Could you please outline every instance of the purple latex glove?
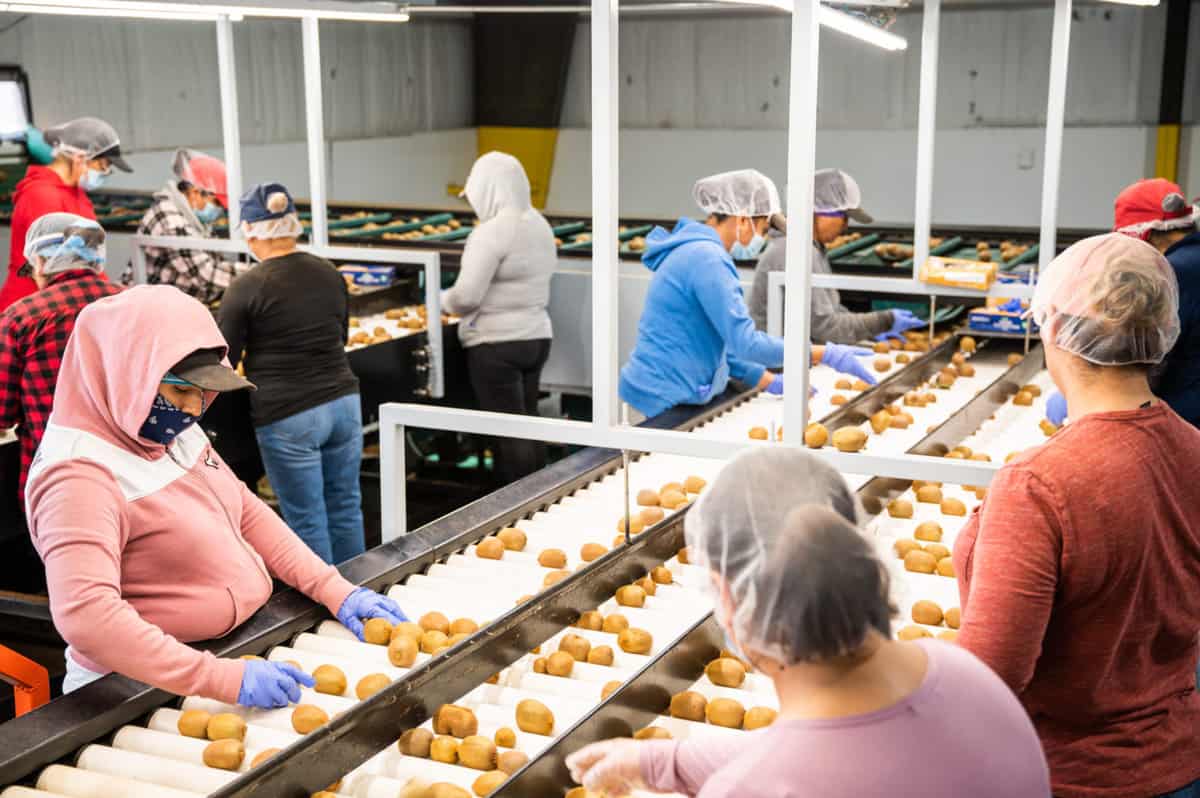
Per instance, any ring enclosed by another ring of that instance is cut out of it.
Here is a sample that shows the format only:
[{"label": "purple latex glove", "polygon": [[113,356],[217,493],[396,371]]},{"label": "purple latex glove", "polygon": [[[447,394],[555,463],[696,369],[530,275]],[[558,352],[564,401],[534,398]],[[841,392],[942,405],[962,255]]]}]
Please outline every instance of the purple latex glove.
[{"label": "purple latex glove", "polygon": [[823,355],[820,362],[829,366],[839,372],[859,378],[870,385],[876,384],[877,380],[859,358],[871,354],[871,350],[856,346],[827,343],[824,347]]},{"label": "purple latex glove", "polygon": [[315,679],[292,665],[262,660],[247,660],[237,701],[242,706],[268,709],[281,708],[300,701],[301,695],[300,686],[311,687],[315,686]]},{"label": "purple latex glove", "polygon": [[363,640],[363,619],[382,618],[395,625],[409,620],[399,606],[391,599],[367,588],[360,587],[347,596],[336,614],[337,619],[361,640]]},{"label": "purple latex glove", "polygon": [[780,396],[784,394],[784,378],[782,374],[774,374],[771,382],[765,390],[768,394]]},{"label": "purple latex glove", "polygon": [[903,340],[902,333],[908,330],[916,329],[927,326],[927,322],[923,321],[907,309],[894,309],[891,311],[893,319],[890,330],[874,337],[876,341],[884,341],[890,339]]},{"label": "purple latex glove", "polygon": [[1062,393],[1055,391],[1048,399],[1046,405],[1046,416],[1048,420],[1056,426],[1062,426],[1068,416],[1068,409],[1066,400]]}]

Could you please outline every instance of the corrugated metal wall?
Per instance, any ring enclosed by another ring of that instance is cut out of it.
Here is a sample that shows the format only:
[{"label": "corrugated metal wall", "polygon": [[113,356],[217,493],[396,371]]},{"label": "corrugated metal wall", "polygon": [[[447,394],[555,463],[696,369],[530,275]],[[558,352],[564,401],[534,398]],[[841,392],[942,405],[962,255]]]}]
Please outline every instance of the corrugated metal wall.
[{"label": "corrugated metal wall", "polygon": [[[161,149],[185,144],[209,148],[221,142],[215,30],[211,24],[121,20],[78,20],[56,16],[0,14],[0,62],[21,64],[30,75],[36,123],[43,126],[81,115],[98,115],[111,121],[120,131],[124,145],[131,150]],[[392,24],[322,23],[321,30],[326,130],[329,140],[405,135],[414,132],[469,126],[472,122],[472,48],[469,22],[447,20]],[[304,126],[301,39],[299,22],[251,20],[234,25],[242,137],[246,145],[303,140]]]},{"label": "corrugated metal wall", "polygon": [[[783,17],[747,16],[738,18],[703,16],[683,20],[625,16],[620,27],[621,125],[628,128],[731,129],[783,129],[787,124],[789,31]],[[944,12],[942,23],[938,126],[957,127],[1034,125],[1044,123],[1052,9],[1025,8]],[[1070,125],[1127,125],[1155,123],[1161,70],[1164,10],[1108,6],[1078,8],[1072,34],[1067,120]],[[898,129],[916,126],[920,53],[920,13],[902,14],[895,29],[911,43],[905,53],[889,53],[826,30],[821,39],[819,125],[831,129]],[[589,126],[589,28],[583,24],[578,28],[563,123],[566,128]],[[1200,57],[1191,57],[1192,119],[1200,112],[1195,96],[1200,90]],[[1192,53],[1200,53],[1199,2],[1192,23]]]}]

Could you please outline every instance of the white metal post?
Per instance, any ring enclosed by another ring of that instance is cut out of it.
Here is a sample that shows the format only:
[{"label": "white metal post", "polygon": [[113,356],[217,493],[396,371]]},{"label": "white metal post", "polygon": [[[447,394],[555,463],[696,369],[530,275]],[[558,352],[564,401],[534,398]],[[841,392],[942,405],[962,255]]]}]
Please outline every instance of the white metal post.
[{"label": "white metal post", "polygon": [[788,383],[784,403],[784,439],[788,444],[802,445],[808,414],[809,372],[811,353],[809,320],[811,303],[813,187],[814,182],[817,110],[818,54],[819,37],[818,0],[798,0],[792,15],[788,145],[788,202],[791,245],[787,249],[785,261],[786,284],[790,287],[785,296],[785,368]]},{"label": "white metal post", "polygon": [[407,533],[406,498],[407,477],[406,456],[406,436],[404,424],[393,425],[386,422],[381,418],[379,425],[380,457],[381,539],[385,544]]},{"label": "white metal post", "polygon": [[598,428],[609,429],[618,423],[616,388],[618,361],[619,264],[617,247],[618,135],[618,0],[592,0],[591,9],[592,164],[592,387],[592,423]]},{"label": "white metal post", "polygon": [[429,375],[430,397],[441,399],[444,395],[444,383],[445,371],[444,366],[443,331],[441,321],[441,286],[440,253],[434,252],[431,259],[425,266],[425,276],[426,280],[425,301],[427,312],[427,337],[429,349]]},{"label": "white metal post", "polygon": [[240,237],[240,211],[239,200],[242,194],[242,183],[239,111],[232,21],[228,15],[220,15],[216,23],[220,95],[223,138],[223,151],[227,177],[229,235],[231,239]]},{"label": "white metal post", "polygon": [[1057,218],[1067,81],[1067,76],[1072,10],[1072,0],[1056,0],[1052,33],[1043,179],[1039,261],[1039,269],[1044,269],[1055,256],[1057,239]]},{"label": "white metal post", "polygon": [[916,185],[914,235],[913,279],[917,278],[921,267],[929,256],[931,231],[934,145],[936,129],[937,84],[939,54],[940,0],[924,0],[920,76],[916,168]]},{"label": "white metal post", "polygon": [[307,146],[308,150],[311,215],[311,243],[320,247],[328,245],[327,211],[325,189],[325,148],[323,116],[322,81],[318,19],[312,16],[302,18],[303,65],[304,69]]}]

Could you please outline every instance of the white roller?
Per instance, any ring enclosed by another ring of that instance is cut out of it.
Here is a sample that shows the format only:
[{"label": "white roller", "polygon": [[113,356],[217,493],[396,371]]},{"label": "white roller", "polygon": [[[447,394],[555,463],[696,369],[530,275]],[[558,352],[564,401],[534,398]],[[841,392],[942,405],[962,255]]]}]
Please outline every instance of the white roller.
[{"label": "white roller", "polygon": [[190,789],[206,793],[214,791],[235,778],[236,774],[196,765],[191,765],[147,755],[98,745],[89,745],[83,749],[75,763],[79,769],[116,776],[129,777],[154,784],[186,791]]},{"label": "white roller", "polygon": [[355,686],[363,678],[369,675],[381,673],[393,681],[403,676],[408,670],[381,663],[376,660],[358,660],[280,646],[271,650],[268,655],[268,660],[273,662],[292,661],[298,662],[303,670],[311,675],[317,667],[324,665],[335,666],[342,670],[347,679],[347,688],[344,698],[355,699]]},{"label": "white roller", "polygon": [[61,793],[55,793],[18,786],[12,786],[0,792],[0,798],[70,798]]},{"label": "white roller", "polygon": [[[244,742],[247,748],[259,751],[270,748],[284,748],[299,739],[300,735],[293,731],[285,732],[258,725],[247,724]],[[178,734],[178,722],[181,712],[170,708],[162,708],[152,714],[148,723],[148,728],[157,731]]]}]

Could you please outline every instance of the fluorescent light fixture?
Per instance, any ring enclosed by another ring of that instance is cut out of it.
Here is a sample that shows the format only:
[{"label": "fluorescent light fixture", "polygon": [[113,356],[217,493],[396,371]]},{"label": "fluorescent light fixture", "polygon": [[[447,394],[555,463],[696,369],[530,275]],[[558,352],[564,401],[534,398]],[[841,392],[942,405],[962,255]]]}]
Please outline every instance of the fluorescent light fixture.
[{"label": "fluorescent light fixture", "polygon": [[889,51],[907,50],[907,40],[902,37],[871,24],[861,19],[821,4],[819,8],[819,20],[820,24]]},{"label": "fluorescent light fixture", "polygon": [[1102,2],[1106,2],[1116,4],[1144,7],[1157,7],[1159,4],[1159,0],[1102,0]]},{"label": "fluorescent light fixture", "polygon": [[[228,16],[236,20],[253,17],[296,19],[305,18],[370,22],[406,22],[410,19],[406,9],[394,2],[362,4],[319,2],[299,2],[258,5],[200,2],[152,2],[140,0],[27,0],[21,3],[0,3],[0,9],[20,10],[26,13],[49,13],[97,16],[130,16],[150,18],[213,20],[220,16]],[[380,10],[360,10],[364,6],[374,6]]]}]

